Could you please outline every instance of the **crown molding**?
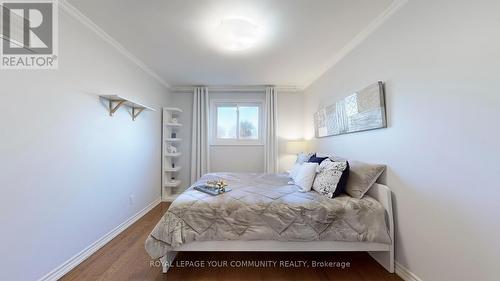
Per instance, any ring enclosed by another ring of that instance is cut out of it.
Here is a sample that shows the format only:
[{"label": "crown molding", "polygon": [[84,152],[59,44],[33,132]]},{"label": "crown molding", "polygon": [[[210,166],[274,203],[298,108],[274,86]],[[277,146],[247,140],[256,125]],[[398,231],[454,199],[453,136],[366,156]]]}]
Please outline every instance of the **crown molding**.
[{"label": "crown molding", "polygon": [[171,87],[168,83],[142,61],[137,57],[130,52],[121,44],[106,32],[90,19],[86,16],[79,10],[65,0],[59,0],[58,2],[61,9],[84,25],[109,44],[113,47],[132,62],[153,78],[166,87],[170,89]]},{"label": "crown molding", "polygon": [[171,89],[173,92],[182,93],[192,93],[195,87],[207,87],[209,91],[218,92],[259,92],[264,91],[268,87],[273,87],[277,90],[283,92],[299,92],[304,90],[304,86],[284,85],[179,85],[175,86],[172,86]]},{"label": "crown molding", "polygon": [[307,88],[310,86],[330,69],[334,66],[351,52],[359,45],[364,41],[386,21],[397,11],[406,4],[410,0],[395,0],[380,14],[373,20],[359,33],[352,39],[338,52],[336,52],[333,56],[326,60],[327,62],[322,69],[317,72],[309,84],[304,87]]},{"label": "crown molding", "polygon": [[[326,64],[316,73],[307,85],[299,86],[275,86],[278,90],[290,92],[302,91],[306,89],[351,52],[366,39],[398,10],[408,2],[408,0],[395,0],[380,14],[338,52],[328,59]],[[160,83],[169,89],[175,92],[191,92],[195,85],[185,85],[171,86],[153,70],[137,57],[131,53],[122,45],[76,8],[65,0],[59,0],[59,6],[64,11],[90,29],[102,39],[112,46],[119,52]],[[260,85],[252,86],[244,85],[240,86],[236,85],[223,86],[215,85],[207,87],[213,91],[235,91],[240,92],[261,91],[265,89],[265,85]]]}]

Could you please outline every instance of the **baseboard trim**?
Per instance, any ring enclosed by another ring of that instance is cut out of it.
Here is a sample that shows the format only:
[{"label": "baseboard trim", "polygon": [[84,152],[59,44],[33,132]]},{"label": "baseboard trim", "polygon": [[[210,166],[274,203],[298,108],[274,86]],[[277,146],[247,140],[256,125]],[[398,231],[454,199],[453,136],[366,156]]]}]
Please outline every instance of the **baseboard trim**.
[{"label": "baseboard trim", "polygon": [[397,262],[395,262],[395,273],[401,278],[406,281],[422,281],[422,279],[421,279],[404,266]]},{"label": "baseboard trim", "polygon": [[38,280],[41,281],[53,281],[57,280],[81,263],[89,257],[130,226],[150,211],[155,207],[161,202],[161,198],[157,198],[156,200],[151,203],[143,209],[122,223],[99,239],[65,262]]}]

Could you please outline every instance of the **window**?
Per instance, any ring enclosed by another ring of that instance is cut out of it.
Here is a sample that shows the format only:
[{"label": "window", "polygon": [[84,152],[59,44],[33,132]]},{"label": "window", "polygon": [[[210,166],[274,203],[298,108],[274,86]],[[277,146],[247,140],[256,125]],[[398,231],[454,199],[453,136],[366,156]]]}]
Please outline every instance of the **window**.
[{"label": "window", "polygon": [[260,103],[252,102],[231,103],[227,102],[215,102],[212,108],[214,113],[214,117],[212,133],[212,144],[226,144],[230,145],[245,144],[261,144],[261,118],[262,112]]},{"label": "window", "polygon": [[238,111],[236,106],[232,106],[226,105],[228,106],[217,106],[217,139],[237,139],[237,127]]}]

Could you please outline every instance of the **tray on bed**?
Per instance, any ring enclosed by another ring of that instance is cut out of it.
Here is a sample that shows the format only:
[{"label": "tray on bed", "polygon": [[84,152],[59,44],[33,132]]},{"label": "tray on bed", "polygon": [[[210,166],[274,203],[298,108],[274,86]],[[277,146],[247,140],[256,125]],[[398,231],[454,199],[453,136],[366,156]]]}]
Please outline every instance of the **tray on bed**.
[{"label": "tray on bed", "polygon": [[220,192],[218,188],[213,187],[204,185],[200,185],[198,186],[197,186],[192,187],[196,190],[209,194],[214,196],[218,195],[223,194],[232,190],[231,188],[226,187],[224,191],[225,192]]}]

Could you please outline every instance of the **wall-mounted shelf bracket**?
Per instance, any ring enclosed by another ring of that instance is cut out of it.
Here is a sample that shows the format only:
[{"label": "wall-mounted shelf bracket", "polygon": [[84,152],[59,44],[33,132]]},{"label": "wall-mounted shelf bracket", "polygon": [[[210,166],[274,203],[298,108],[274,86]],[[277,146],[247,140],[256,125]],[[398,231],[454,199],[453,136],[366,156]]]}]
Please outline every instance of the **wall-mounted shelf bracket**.
[{"label": "wall-mounted shelf bracket", "polygon": [[132,120],[135,121],[135,120],[139,115],[141,113],[145,110],[157,111],[155,109],[141,104],[133,101],[127,98],[122,97],[118,95],[100,95],[100,97],[108,101],[109,103],[109,112],[110,116],[113,116],[116,111],[122,106],[126,106],[131,108],[132,110]]},{"label": "wall-mounted shelf bracket", "polygon": [[144,109],[145,108],[137,108],[133,107],[132,110],[132,118],[134,122],[135,120]]},{"label": "wall-mounted shelf bracket", "polygon": [[109,104],[109,112],[110,116],[114,116],[113,115],[120,107],[122,105],[125,103],[125,100],[119,101],[118,100],[114,106],[112,105],[116,102],[112,100],[108,100]]}]

